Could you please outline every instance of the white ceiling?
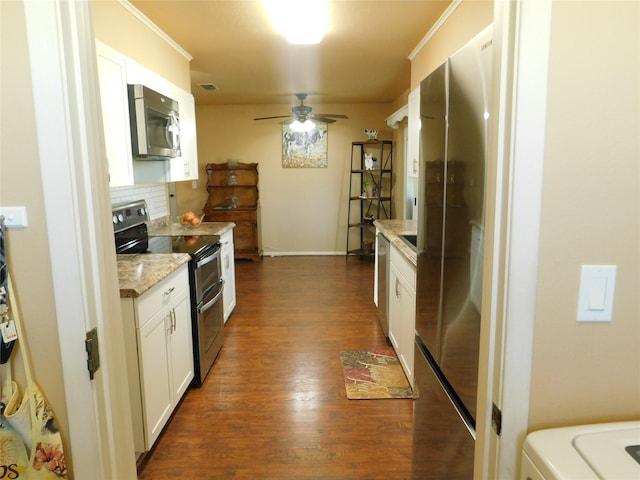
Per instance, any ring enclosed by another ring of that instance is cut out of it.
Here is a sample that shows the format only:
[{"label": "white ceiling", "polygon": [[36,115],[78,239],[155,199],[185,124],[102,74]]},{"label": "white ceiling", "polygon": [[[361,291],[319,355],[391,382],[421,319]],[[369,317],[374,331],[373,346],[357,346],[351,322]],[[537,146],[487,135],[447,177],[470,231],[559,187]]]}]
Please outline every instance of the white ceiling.
[{"label": "white ceiling", "polygon": [[[131,0],[132,4],[144,14],[192,56],[191,67],[192,92],[198,104],[296,104],[295,92],[309,92],[308,103],[336,104],[357,103],[390,103],[410,87],[410,54],[452,1],[449,0],[330,0],[330,30],[319,45],[291,45],[273,29],[259,1],[251,0]],[[212,83],[219,88],[211,93],[199,87],[199,83]]]}]

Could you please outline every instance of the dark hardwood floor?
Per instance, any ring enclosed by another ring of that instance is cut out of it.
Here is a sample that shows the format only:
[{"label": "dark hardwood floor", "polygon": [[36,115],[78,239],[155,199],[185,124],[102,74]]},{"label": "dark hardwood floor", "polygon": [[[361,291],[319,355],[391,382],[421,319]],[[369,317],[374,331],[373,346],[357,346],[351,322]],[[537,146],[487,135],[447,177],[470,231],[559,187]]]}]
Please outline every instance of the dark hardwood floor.
[{"label": "dark hardwood floor", "polygon": [[188,392],[139,474],[140,479],[361,479],[396,479],[425,478],[426,465],[413,456],[413,400],[347,400],[338,356],[341,350],[364,350],[385,345],[386,341],[377,320],[373,297],[373,263],[352,257],[266,257],[260,262],[236,262],[237,307],[226,325],[224,346],[203,386]]}]

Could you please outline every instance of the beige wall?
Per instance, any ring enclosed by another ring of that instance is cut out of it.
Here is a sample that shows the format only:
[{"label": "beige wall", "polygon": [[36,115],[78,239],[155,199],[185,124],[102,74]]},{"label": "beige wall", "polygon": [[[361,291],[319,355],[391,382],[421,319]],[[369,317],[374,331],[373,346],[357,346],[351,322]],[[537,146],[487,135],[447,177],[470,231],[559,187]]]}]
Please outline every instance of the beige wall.
[{"label": "beige wall", "polygon": [[328,125],[328,167],[315,169],[294,169],[282,168],[281,127],[277,120],[253,121],[255,117],[274,115],[287,111],[288,107],[281,105],[255,105],[251,106],[197,106],[197,128],[200,169],[199,191],[191,191],[191,182],[178,183],[179,210],[201,210],[207,200],[205,164],[220,163],[230,159],[259,164],[259,180],[262,245],[265,252],[344,252],[346,244],[347,203],[351,142],[365,139],[364,128],[379,129],[380,138],[392,139],[392,132],[383,120],[392,112],[390,105],[313,105],[314,110],[346,114],[350,118]]},{"label": "beige wall", "polygon": [[162,38],[131,13],[131,11],[115,0],[93,0],[92,7],[95,37],[112,48],[151,70],[184,90],[191,91],[190,80],[189,60],[171,46]]},{"label": "beige wall", "polygon": [[[0,83],[1,87],[0,144],[0,206],[27,206],[29,228],[8,229],[7,237],[8,261],[13,284],[17,294],[35,378],[56,414],[63,439],[66,456],[69,464],[71,452],[68,447],[69,433],[55,309],[46,224],[43,207],[43,197],[37,141],[23,2],[0,2],[0,46],[1,52]],[[18,350],[14,350],[11,360],[20,362]],[[24,388],[23,377],[16,372],[17,378]]]},{"label": "beige wall", "polygon": [[468,0],[461,3],[421,50],[417,52],[412,60],[411,71],[411,90],[417,88],[421,81],[476,35],[493,21],[493,1],[473,0]]},{"label": "beige wall", "polygon": [[[640,196],[640,86],[640,4],[636,2],[556,2],[553,6],[549,78],[546,152],[545,156],[539,272],[531,393],[530,430],[553,426],[640,418]],[[580,268],[581,264],[613,264],[618,266],[612,323],[576,323]]]}]

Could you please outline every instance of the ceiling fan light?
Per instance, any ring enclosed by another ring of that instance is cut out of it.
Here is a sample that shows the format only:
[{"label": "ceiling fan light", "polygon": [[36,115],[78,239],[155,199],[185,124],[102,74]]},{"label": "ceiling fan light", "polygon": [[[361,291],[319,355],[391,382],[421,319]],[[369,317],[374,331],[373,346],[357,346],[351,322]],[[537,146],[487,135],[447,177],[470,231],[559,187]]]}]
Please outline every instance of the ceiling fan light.
[{"label": "ceiling fan light", "polygon": [[314,32],[310,30],[305,30],[303,31],[289,32],[285,35],[289,44],[296,45],[311,45],[320,43],[323,37],[323,32]]},{"label": "ceiling fan light", "polygon": [[327,0],[262,0],[263,5],[275,28],[285,36],[290,44],[316,44],[321,41],[329,26],[328,5]]},{"label": "ceiling fan light", "polygon": [[296,119],[288,126],[295,132],[308,132],[314,129],[316,124],[312,121],[308,119],[304,122],[300,122],[300,121]]}]

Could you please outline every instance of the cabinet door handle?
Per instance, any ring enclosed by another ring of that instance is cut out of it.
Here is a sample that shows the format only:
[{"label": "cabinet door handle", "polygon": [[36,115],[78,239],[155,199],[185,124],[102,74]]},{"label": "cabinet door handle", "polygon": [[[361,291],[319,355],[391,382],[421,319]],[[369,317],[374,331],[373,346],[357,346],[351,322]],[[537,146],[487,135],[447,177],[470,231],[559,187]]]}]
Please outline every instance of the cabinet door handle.
[{"label": "cabinet door handle", "polygon": [[176,317],[175,308],[173,308],[170,313],[171,316],[172,332],[175,332],[177,324]]},{"label": "cabinet door handle", "polygon": [[400,284],[398,279],[396,277],[395,285],[395,289],[396,297],[400,297],[401,293]]},{"label": "cabinet door handle", "polygon": [[172,318],[170,312],[165,318],[165,325],[168,319],[168,323],[167,330],[168,334],[172,334],[172,328],[173,330],[172,322]]},{"label": "cabinet door handle", "polygon": [[164,292],[164,295],[169,295],[175,290],[175,286],[170,288]]}]

